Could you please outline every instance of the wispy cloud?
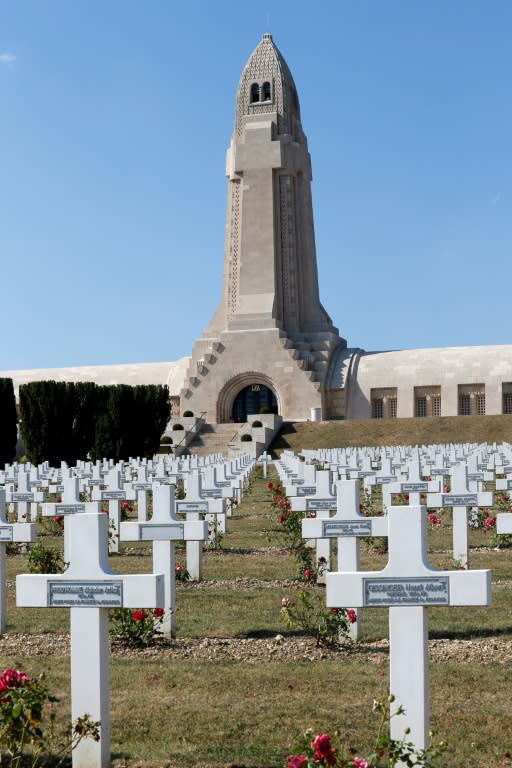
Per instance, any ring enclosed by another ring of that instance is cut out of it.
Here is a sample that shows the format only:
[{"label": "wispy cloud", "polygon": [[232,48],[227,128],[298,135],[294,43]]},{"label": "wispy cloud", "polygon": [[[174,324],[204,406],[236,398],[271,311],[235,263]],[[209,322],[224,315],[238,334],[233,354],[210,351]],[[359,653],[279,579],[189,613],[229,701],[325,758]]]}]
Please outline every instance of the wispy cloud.
[{"label": "wispy cloud", "polygon": [[13,54],[6,52],[2,53],[0,53],[0,64],[4,64],[11,65],[15,62],[16,58]]},{"label": "wispy cloud", "polygon": [[495,206],[500,202],[501,196],[501,194],[502,193],[498,192],[491,198],[490,203],[491,206]]}]

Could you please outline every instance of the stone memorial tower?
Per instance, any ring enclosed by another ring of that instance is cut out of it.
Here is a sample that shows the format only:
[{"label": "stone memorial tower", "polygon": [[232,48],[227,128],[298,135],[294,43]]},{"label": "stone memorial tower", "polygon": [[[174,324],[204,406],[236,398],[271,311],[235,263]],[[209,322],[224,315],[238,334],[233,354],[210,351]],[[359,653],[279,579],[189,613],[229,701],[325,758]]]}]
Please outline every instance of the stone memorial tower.
[{"label": "stone memorial tower", "polygon": [[209,422],[245,421],[247,413],[257,413],[263,405],[291,420],[310,419],[313,409],[325,418],[342,416],[339,403],[330,402],[327,381],[330,364],[346,346],[321,303],[319,295],[311,191],[311,160],[301,122],[299,101],[291,72],[269,33],[265,34],[244,68],[237,92],[235,128],[227,154],[226,171],[228,182],[223,291],[220,305],[202,339],[196,342],[180,399],[182,411],[205,412]]}]

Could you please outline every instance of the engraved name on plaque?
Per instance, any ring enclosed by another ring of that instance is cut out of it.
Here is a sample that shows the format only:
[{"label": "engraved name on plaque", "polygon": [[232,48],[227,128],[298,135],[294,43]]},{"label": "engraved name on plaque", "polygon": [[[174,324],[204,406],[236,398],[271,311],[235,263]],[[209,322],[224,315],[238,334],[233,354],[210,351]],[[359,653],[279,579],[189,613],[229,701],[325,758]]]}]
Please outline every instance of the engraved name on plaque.
[{"label": "engraved name on plaque", "polygon": [[322,533],[323,537],[360,536],[371,536],[372,532],[372,527],[371,520],[322,520]]},{"label": "engraved name on plaque", "polygon": [[421,605],[449,605],[449,582],[447,577],[436,577],[434,578],[400,578],[396,579],[390,578],[367,578],[363,579],[364,591],[364,606]]},{"label": "engraved name on plaque", "polygon": [[105,608],[122,607],[123,603],[122,597],[123,591],[122,581],[81,581],[48,581],[48,607],[100,607]]}]

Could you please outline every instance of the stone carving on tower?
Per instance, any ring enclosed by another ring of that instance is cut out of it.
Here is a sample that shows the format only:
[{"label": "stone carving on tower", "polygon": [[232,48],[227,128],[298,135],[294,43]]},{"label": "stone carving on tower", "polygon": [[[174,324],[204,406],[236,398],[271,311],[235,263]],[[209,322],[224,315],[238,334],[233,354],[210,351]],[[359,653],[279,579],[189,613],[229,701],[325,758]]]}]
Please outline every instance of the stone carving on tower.
[{"label": "stone carving on tower", "polygon": [[[274,395],[279,413],[286,419],[310,418],[312,408],[322,409],[325,416],[342,418],[342,404],[330,402],[325,383],[333,354],[346,346],[320,301],[318,282],[311,191],[311,164],[306,138],[302,129],[298,95],[291,72],[269,33],[265,34],[244,68],[237,92],[235,127],[227,154],[226,171],[228,182],[223,291],[220,305],[202,339],[196,343],[186,386],[182,393],[182,407],[206,412],[208,421],[229,421],[232,417],[233,402],[244,388],[258,385],[267,387]],[[210,362],[198,364],[208,353]]]}]

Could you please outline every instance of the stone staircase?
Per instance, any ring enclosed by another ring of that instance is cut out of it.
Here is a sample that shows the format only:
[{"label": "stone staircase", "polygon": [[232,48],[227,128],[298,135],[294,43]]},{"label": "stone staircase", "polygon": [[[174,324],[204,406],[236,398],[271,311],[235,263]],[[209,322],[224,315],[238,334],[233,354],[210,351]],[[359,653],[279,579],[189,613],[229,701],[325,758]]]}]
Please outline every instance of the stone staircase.
[{"label": "stone staircase", "polygon": [[321,388],[321,383],[325,378],[332,350],[341,342],[336,334],[325,334],[327,333],[302,335],[296,338],[292,338],[283,332],[280,332],[280,341],[282,345],[288,352],[299,368],[304,371],[317,390]]},{"label": "stone staircase", "polygon": [[221,453],[227,457],[229,451],[228,445],[238,431],[240,425],[232,423],[221,424],[211,423],[205,423],[201,430],[190,443],[188,447],[188,452],[195,455],[202,456],[214,453]]}]

